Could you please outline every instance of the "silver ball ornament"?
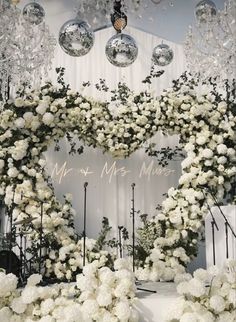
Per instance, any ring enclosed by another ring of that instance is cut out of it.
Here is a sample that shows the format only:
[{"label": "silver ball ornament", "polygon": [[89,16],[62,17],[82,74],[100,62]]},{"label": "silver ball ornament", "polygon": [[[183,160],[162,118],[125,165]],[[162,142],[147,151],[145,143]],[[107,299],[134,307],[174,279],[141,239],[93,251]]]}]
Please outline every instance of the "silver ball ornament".
[{"label": "silver ball ornament", "polygon": [[153,50],[152,59],[154,63],[155,64],[159,66],[165,66],[171,63],[173,59],[174,55],[173,51],[168,45],[164,44],[159,44],[161,45],[157,45]]},{"label": "silver ball ornament", "polygon": [[67,54],[71,56],[78,57],[85,55],[90,51],[94,43],[94,33],[92,29],[88,23],[75,18],[66,22],[61,28],[59,34],[59,43],[61,47]]},{"label": "silver ball ornament", "polygon": [[199,23],[204,23],[206,22],[213,17],[216,16],[217,11],[216,6],[214,2],[210,0],[201,0],[196,6],[195,10],[195,14],[196,18]]},{"label": "silver ball ornament", "polygon": [[29,3],[23,8],[23,16],[26,21],[33,25],[39,25],[43,21],[45,16],[45,12],[43,7],[37,3],[33,2]]},{"label": "silver ball ornament", "polygon": [[107,58],[112,65],[119,67],[126,67],[132,64],[136,59],[138,55],[138,48],[135,40],[130,36],[126,34],[120,33],[118,33],[110,38],[107,43],[105,49],[105,51]]}]

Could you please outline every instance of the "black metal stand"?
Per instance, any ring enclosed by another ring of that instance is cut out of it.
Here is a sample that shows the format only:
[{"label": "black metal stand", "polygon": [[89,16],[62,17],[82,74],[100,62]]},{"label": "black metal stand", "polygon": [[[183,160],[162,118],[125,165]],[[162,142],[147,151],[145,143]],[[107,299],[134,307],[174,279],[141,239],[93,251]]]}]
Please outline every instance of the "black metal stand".
[{"label": "black metal stand", "polygon": [[[21,193],[21,198],[31,199],[36,201],[40,203],[40,222],[39,239],[39,255],[38,262],[39,260],[38,267],[38,273],[41,274],[42,266],[42,253],[43,235],[43,207],[44,201],[36,197],[29,197]],[[30,265],[30,272],[31,270],[31,263]]]},{"label": "black metal stand", "polygon": [[228,238],[228,225],[226,221],[225,223],[225,231],[226,245],[226,256],[227,260],[229,257],[229,253]]},{"label": "black metal stand", "polygon": [[219,229],[215,219],[211,210],[211,208],[208,203],[207,200],[206,195],[204,191],[203,189],[203,191],[204,197],[206,201],[207,206],[210,214],[212,218],[211,224],[212,232],[212,243],[213,259],[213,265],[217,264],[216,263],[216,259],[215,244],[215,228],[216,228],[218,232],[219,230]]},{"label": "black metal stand", "polygon": [[213,265],[217,264],[216,263],[215,247],[215,233],[214,228],[215,226],[213,221],[211,221],[212,235],[212,243],[213,259]]},{"label": "black metal stand", "polygon": [[132,200],[131,198],[132,206],[131,210],[132,220],[132,268],[134,273],[135,271],[135,216],[134,199],[134,191],[135,183],[133,183],[131,184],[132,190]]},{"label": "black metal stand", "polygon": [[122,242],[121,231],[123,227],[124,226],[118,226],[118,236],[119,240],[118,244],[119,248],[119,254],[120,258],[123,258],[122,247]]},{"label": "black metal stand", "polygon": [[230,229],[234,238],[236,238],[236,235],[234,231],[227,218],[223,212],[216,197],[212,191],[208,188],[206,187],[202,187],[204,188],[209,192],[215,204],[219,210],[225,221],[225,230],[226,248],[226,258],[230,257],[229,256],[229,252],[228,237],[228,228]]},{"label": "black metal stand", "polygon": [[[132,200],[131,198],[132,205],[131,209],[132,221],[132,263],[133,273],[135,273],[135,211],[135,198],[134,191],[135,183],[133,183],[131,184],[132,192]],[[144,288],[137,287],[137,290],[144,291],[151,293],[156,293],[156,291]],[[136,281],[136,284],[137,286],[140,285],[140,282]]]},{"label": "black metal stand", "polygon": [[83,236],[83,266],[85,266],[86,258],[86,218],[87,206],[86,208],[87,200],[87,190],[88,182],[85,182],[84,185],[84,219]]},{"label": "black metal stand", "polygon": [[40,201],[40,227],[39,244],[39,274],[41,274],[41,270],[42,258],[42,246],[43,230],[43,201]]},{"label": "black metal stand", "polygon": [[226,250],[226,258],[229,258],[229,252],[228,235],[228,228],[230,229],[234,238],[236,238],[236,235],[234,231],[227,218],[223,212],[214,194],[210,191],[210,193],[215,203],[215,204],[219,210],[225,221],[225,232],[226,246],[225,244]]},{"label": "black metal stand", "polygon": [[[15,186],[13,186],[13,190],[12,203],[10,207],[8,209],[8,213],[10,224],[10,233],[9,250],[12,251],[13,245],[13,212],[14,206],[15,190]],[[9,256],[8,269],[9,273],[11,273],[12,269],[12,258],[13,257]]]}]

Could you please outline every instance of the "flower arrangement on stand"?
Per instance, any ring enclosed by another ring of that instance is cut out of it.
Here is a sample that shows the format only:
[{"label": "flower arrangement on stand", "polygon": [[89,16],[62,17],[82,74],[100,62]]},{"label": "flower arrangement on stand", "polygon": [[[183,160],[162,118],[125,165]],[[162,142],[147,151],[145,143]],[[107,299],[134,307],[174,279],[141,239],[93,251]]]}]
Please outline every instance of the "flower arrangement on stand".
[{"label": "flower arrangement on stand", "polygon": [[192,278],[188,276],[183,277],[187,280],[178,283],[177,290],[181,297],[174,306],[169,311],[167,318],[167,322],[198,322],[202,321],[207,322],[234,322],[236,318],[236,261],[228,260],[221,271],[215,267],[212,267],[207,270],[199,269],[195,271]]}]

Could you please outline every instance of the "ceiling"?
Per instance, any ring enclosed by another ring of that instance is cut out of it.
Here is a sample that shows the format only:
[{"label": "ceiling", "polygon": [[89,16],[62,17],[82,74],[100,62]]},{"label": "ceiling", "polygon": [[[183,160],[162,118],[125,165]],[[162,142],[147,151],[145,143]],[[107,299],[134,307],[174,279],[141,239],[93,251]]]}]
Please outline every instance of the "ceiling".
[{"label": "ceiling", "polygon": [[[176,43],[184,43],[185,35],[188,29],[188,26],[194,24],[195,19],[194,12],[195,7],[199,0],[162,0],[160,4],[155,4],[150,0],[146,0],[147,9],[142,12],[142,18],[140,19],[133,15],[128,16],[128,23],[129,25]],[[50,27],[50,30],[57,36],[62,24],[76,15],[76,5],[79,0],[42,0],[37,2],[43,5],[46,12],[46,21]],[[225,0],[214,0],[215,3],[218,9],[222,9],[224,5]],[[93,25],[94,29],[102,26],[107,25],[107,21],[103,20],[99,25]],[[30,2],[30,0],[22,0],[19,5],[19,7],[24,7],[24,5]],[[93,19],[89,19],[91,24]]]}]

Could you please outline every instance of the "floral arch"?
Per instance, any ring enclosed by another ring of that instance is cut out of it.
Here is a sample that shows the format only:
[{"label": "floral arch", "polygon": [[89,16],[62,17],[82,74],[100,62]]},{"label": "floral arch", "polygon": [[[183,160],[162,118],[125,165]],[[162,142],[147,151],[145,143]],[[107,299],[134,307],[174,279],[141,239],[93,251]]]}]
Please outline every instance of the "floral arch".
[{"label": "floral arch", "polygon": [[[110,102],[97,101],[70,90],[59,74],[59,83],[57,87],[49,83],[37,90],[24,90],[18,93],[16,99],[7,101],[0,116],[0,194],[9,210],[12,210],[13,219],[18,220],[33,217],[31,236],[32,241],[37,244],[39,235],[41,200],[43,200],[43,215],[44,245],[50,249],[46,263],[47,275],[55,276],[60,279],[66,278],[70,280],[82,267],[82,243],[76,239],[73,227],[73,212],[70,201],[67,197],[64,205],[57,200],[45,168],[45,161],[41,155],[53,141],[58,141],[62,136],[73,134],[89,145],[110,153],[115,157],[127,157],[158,131],[171,135],[180,134],[180,143],[186,152],[186,158],[182,163],[182,172],[177,189],[171,188],[162,206],[162,211],[155,219],[156,225],[161,226],[161,233],[155,241],[150,255],[146,260],[144,267],[137,271],[138,278],[155,280],[172,280],[176,274],[184,272],[186,265],[197,252],[197,241],[203,229],[204,217],[208,209],[206,203],[213,204],[209,191],[215,194],[220,201],[231,188],[232,180],[236,173],[236,155],[235,151],[236,127],[236,119],[235,100],[229,92],[226,99],[213,90],[203,88],[199,94],[195,83],[185,75],[173,83],[173,87],[163,92],[159,98],[154,96],[149,92],[134,93],[124,85],[120,84],[118,89],[111,98],[119,103],[116,115],[112,114],[109,108]],[[96,252],[92,245],[88,245],[87,261],[98,259],[103,266],[109,259],[106,252]],[[208,188],[203,194],[203,186]]]}]

